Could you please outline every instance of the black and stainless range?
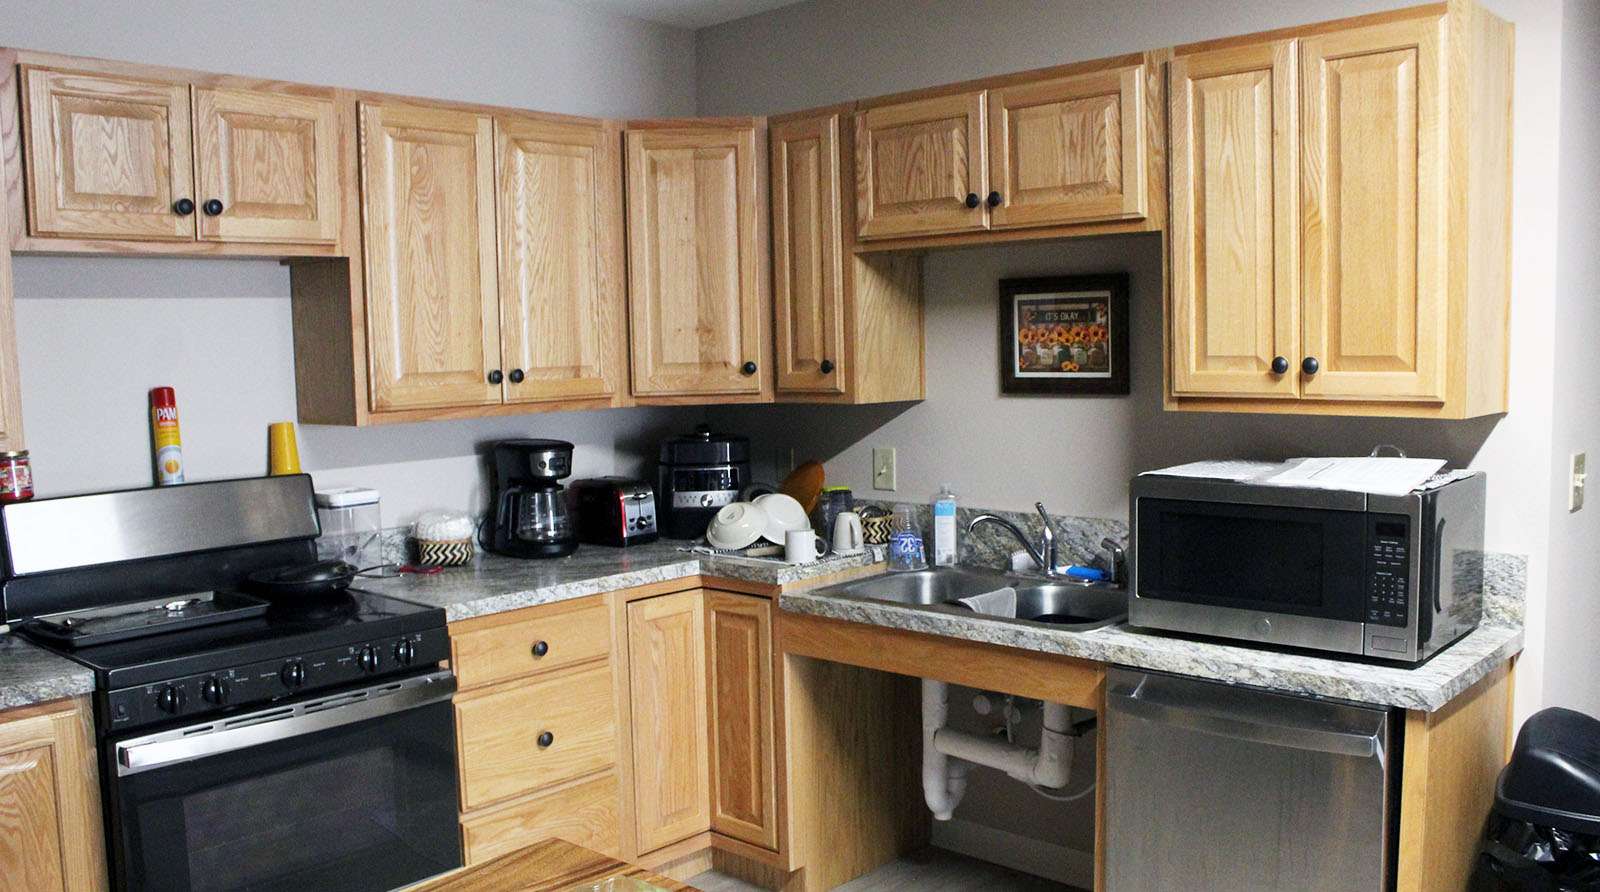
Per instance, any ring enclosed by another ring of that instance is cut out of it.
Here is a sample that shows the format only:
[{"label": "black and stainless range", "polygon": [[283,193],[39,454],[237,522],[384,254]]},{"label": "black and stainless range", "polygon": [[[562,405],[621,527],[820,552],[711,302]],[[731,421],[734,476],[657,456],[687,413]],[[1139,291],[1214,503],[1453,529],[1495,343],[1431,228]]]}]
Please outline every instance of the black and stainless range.
[{"label": "black and stainless range", "polygon": [[240,590],[250,572],[314,560],[318,528],[309,476],[229,480],[0,505],[5,573],[0,585],[5,618],[21,635],[94,669],[96,737],[113,884],[122,890],[301,889],[386,890],[462,865],[452,704],[456,679],[440,665],[449,652],[444,611],[357,589],[293,607],[269,605]]}]

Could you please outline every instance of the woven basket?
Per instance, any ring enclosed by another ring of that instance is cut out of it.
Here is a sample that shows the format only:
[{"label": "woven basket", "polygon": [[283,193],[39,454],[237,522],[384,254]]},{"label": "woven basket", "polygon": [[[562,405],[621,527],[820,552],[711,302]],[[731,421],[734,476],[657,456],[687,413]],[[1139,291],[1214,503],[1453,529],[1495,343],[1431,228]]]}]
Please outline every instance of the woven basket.
[{"label": "woven basket", "polygon": [[470,563],[474,554],[474,546],[471,539],[455,540],[433,540],[417,539],[419,564],[426,566],[460,566]]}]

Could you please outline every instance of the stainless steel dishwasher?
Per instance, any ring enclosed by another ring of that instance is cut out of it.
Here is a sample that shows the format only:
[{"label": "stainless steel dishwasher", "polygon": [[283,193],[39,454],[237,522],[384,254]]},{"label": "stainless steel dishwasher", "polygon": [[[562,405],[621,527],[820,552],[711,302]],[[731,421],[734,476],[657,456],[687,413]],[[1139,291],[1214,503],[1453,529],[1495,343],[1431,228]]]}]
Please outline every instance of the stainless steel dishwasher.
[{"label": "stainless steel dishwasher", "polygon": [[1315,700],[1167,675],[1112,668],[1108,674],[1106,728],[1106,888],[1112,892],[1171,890],[1228,892],[1382,890],[1392,887],[1392,817],[1395,811],[1398,774],[1391,755],[1391,720],[1388,710]]}]

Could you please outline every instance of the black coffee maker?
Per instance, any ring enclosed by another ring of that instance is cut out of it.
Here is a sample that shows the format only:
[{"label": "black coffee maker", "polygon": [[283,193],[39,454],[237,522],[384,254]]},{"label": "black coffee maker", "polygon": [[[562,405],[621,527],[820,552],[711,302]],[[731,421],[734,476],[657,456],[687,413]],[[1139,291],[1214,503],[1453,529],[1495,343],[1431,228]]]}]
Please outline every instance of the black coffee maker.
[{"label": "black coffee maker", "polygon": [[567,506],[560,480],[570,475],[573,444],[564,441],[541,439],[513,439],[494,443],[493,450],[495,476],[494,513],[488,550],[504,555],[528,558],[549,558],[566,556],[574,552],[578,545],[576,530]]}]

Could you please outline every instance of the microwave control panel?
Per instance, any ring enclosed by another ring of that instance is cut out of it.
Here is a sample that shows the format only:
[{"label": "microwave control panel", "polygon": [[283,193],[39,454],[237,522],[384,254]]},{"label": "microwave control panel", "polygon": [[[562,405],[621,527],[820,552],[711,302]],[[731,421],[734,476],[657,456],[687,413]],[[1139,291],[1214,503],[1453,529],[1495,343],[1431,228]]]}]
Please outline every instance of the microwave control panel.
[{"label": "microwave control panel", "polygon": [[1369,518],[1368,531],[1366,623],[1402,627],[1408,624],[1408,606],[1410,583],[1409,519],[1404,516],[1375,515]]}]

